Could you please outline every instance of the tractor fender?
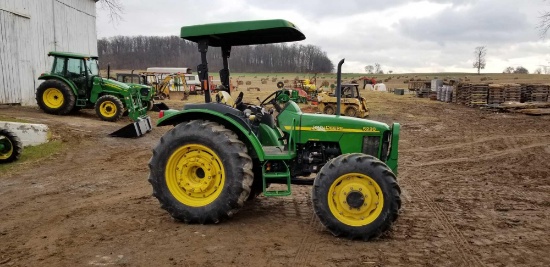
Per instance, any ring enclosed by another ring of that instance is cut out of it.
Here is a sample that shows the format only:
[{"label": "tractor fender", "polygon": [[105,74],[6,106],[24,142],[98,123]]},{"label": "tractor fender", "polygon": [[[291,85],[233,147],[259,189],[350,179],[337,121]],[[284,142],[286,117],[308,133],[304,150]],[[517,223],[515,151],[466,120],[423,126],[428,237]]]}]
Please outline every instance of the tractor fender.
[{"label": "tractor fender", "polygon": [[75,95],[75,96],[78,95],[77,89],[75,84],[71,81],[63,77],[57,75],[45,74],[44,74],[39,77],[38,76],[38,80],[59,80],[67,84],[71,89]]},{"label": "tractor fender", "polygon": [[247,145],[251,158],[257,158],[261,161],[264,161],[265,155],[261,143],[250,127],[240,118],[232,114],[224,114],[216,111],[201,109],[202,110],[191,109],[174,112],[170,112],[176,110],[166,110],[164,114],[166,115],[157,122],[157,126],[176,125],[183,122],[200,119],[201,120],[207,120],[219,123],[231,130],[238,135],[239,139]]}]

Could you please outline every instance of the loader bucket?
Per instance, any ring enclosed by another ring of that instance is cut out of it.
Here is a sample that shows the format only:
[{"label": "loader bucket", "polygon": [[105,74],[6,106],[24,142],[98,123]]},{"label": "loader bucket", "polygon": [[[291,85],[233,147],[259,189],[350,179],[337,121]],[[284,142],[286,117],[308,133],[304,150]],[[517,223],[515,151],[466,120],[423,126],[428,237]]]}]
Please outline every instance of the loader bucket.
[{"label": "loader bucket", "polygon": [[148,132],[152,130],[152,125],[151,120],[149,116],[145,117],[141,117],[136,121],[127,125],[120,129],[114,132],[109,134],[109,136],[114,137],[131,138],[135,138],[143,135]]},{"label": "loader bucket", "polygon": [[160,112],[158,111],[162,110],[167,110],[170,108],[163,102],[159,102],[161,103],[154,103],[152,109],[152,111]]}]

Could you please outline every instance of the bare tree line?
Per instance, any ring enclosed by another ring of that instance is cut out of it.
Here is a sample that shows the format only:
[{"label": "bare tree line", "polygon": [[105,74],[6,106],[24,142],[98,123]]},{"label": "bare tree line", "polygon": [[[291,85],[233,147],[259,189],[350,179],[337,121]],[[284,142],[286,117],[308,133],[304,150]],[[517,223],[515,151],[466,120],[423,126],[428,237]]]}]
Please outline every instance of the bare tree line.
[{"label": "bare tree line", "polygon": [[[176,36],[117,36],[98,40],[98,51],[102,68],[106,68],[107,64],[116,69],[145,69],[149,67],[190,67],[194,69],[200,62],[200,55],[196,44],[182,39]],[[229,61],[230,71],[237,72],[307,72],[311,73],[330,72],[334,71],[334,65],[328,58],[325,52],[318,47],[313,45],[285,44],[272,44],[268,45],[246,46],[233,47]],[[214,47],[210,47],[208,53],[209,70],[216,71],[222,68],[221,49]]]}]

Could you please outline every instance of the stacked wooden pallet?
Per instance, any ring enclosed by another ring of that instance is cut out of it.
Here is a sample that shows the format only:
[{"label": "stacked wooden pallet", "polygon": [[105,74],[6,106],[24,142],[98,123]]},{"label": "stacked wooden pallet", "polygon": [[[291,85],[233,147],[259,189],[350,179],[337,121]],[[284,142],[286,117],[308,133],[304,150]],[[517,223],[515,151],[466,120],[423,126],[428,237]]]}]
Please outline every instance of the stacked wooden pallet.
[{"label": "stacked wooden pallet", "polygon": [[458,104],[467,105],[468,103],[468,98],[470,94],[471,84],[469,83],[460,83],[456,88],[456,89],[453,94],[453,102]]},{"label": "stacked wooden pallet", "polygon": [[504,88],[504,94],[505,99],[503,99],[507,102],[520,102],[521,98],[521,85],[512,83],[508,84],[503,84]]},{"label": "stacked wooden pallet", "polygon": [[531,93],[532,87],[535,85],[530,84],[521,84],[521,95],[520,102],[522,102],[520,103],[529,102],[531,97]]},{"label": "stacked wooden pallet", "polygon": [[550,87],[547,85],[535,85],[537,86],[533,86],[530,92],[530,97],[529,101],[532,102],[546,102],[550,101],[548,96],[550,92]]},{"label": "stacked wooden pallet", "polygon": [[467,97],[467,105],[470,106],[474,107],[478,106],[487,105],[488,89],[488,84],[471,84],[470,87],[469,94]]},{"label": "stacked wooden pallet", "polygon": [[505,88],[503,85],[499,84],[489,84],[488,87],[488,93],[487,104],[491,105],[494,104],[500,104],[505,102]]}]

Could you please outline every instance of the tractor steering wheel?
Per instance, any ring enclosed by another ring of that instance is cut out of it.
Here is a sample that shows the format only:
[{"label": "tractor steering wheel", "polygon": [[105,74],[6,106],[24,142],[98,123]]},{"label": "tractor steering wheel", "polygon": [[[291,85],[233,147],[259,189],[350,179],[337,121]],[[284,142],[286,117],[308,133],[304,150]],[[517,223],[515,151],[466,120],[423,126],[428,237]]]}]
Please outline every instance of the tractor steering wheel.
[{"label": "tractor steering wheel", "polygon": [[277,97],[280,95],[281,91],[280,92],[279,90],[274,92],[265,98],[260,104],[261,107],[265,106],[264,105],[269,103],[273,105],[278,113],[279,112],[282,110],[282,109],[278,103],[276,101]]}]

